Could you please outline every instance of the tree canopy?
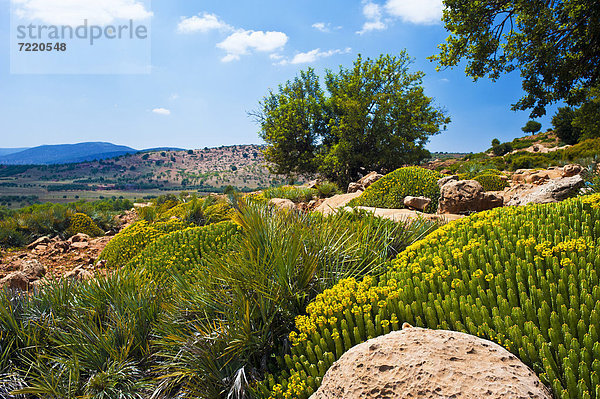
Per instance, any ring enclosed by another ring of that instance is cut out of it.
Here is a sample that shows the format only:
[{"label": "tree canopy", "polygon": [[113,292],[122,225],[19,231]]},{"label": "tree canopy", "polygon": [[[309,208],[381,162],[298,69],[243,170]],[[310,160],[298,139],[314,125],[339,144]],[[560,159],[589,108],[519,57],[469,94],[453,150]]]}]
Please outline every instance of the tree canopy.
[{"label": "tree canopy", "polygon": [[321,89],[319,79],[313,70],[302,71],[298,77],[279,86],[278,91],[271,91],[260,103],[260,110],[253,113],[260,126],[260,136],[269,145],[264,152],[267,160],[273,164],[271,171],[289,176],[319,173],[341,184],[346,184],[367,171],[389,172],[406,164],[417,163],[430,155],[424,147],[430,136],[439,133],[450,120],[441,109],[435,106],[433,99],[425,95],[422,85],[423,72],[409,72],[409,66],[412,61],[405,51],[396,56],[384,55],[375,60],[359,56],[351,68],[342,67],[336,72],[328,70],[324,79],[326,93]]},{"label": "tree canopy", "polygon": [[466,74],[476,79],[486,76],[496,81],[502,73],[520,70],[523,80],[522,85],[526,94],[512,106],[514,110],[531,110],[531,117],[544,116],[546,105],[563,100],[572,105],[587,103],[591,88],[599,86],[600,66],[600,1],[580,0],[511,0],[507,1],[489,0],[474,1],[468,0],[444,0],[443,22],[450,35],[440,47],[440,53],[431,58],[442,67],[457,66],[462,59],[467,59]]},{"label": "tree canopy", "polygon": [[530,134],[534,134],[538,132],[539,132],[542,127],[541,123],[531,120],[526,123],[526,124],[521,130],[526,133]]}]

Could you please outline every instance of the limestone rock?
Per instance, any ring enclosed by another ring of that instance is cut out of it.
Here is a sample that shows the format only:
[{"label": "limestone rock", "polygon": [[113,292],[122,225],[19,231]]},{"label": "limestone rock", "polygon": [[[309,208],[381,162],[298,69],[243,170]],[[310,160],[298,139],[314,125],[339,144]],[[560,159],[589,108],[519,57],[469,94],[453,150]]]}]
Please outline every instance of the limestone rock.
[{"label": "limestone rock", "polygon": [[383,177],[384,176],[376,172],[371,172],[365,176],[358,181],[358,184],[362,185],[365,189]]},{"label": "limestone rock", "polygon": [[438,186],[441,188],[446,184],[453,181],[459,181],[459,177],[455,175],[451,175],[453,176],[449,176],[443,177],[437,181]]},{"label": "limestone rock", "polygon": [[482,398],[493,399],[549,399],[553,396],[533,372],[515,356],[495,343],[462,333],[442,330],[430,330],[403,326],[403,330],[373,339],[352,348],[341,357],[327,372],[320,387],[310,399],[406,399],[411,398],[428,399],[447,398],[478,399]]},{"label": "limestone rock", "polygon": [[78,281],[88,280],[94,277],[93,273],[89,271],[84,269],[82,266],[79,266],[64,275],[64,278],[77,280]]},{"label": "limestone rock", "polygon": [[46,245],[50,243],[50,237],[46,236],[39,238],[27,246],[28,249],[33,249],[41,245]]},{"label": "limestone rock", "polygon": [[463,218],[465,215],[443,214],[445,215],[435,214],[428,214],[413,210],[405,209],[391,209],[359,206],[355,208],[346,207],[349,210],[357,209],[366,211],[372,213],[376,216],[397,222],[404,222],[416,219],[425,219],[438,222],[448,222]]},{"label": "limestone rock", "polygon": [[364,190],[364,187],[358,183],[354,182],[353,182],[349,184],[348,188],[347,193],[353,193]]},{"label": "limestone rock", "polygon": [[33,259],[35,260],[23,261],[21,264],[21,270],[26,276],[30,280],[37,280],[45,276],[46,272],[46,267],[37,260]]},{"label": "limestone rock", "polygon": [[442,186],[440,196],[438,211],[441,214],[462,214],[487,210],[503,206],[504,200],[496,194],[489,192],[484,192],[483,188],[480,183],[474,180],[463,180],[461,181],[452,181]]},{"label": "limestone rock", "polygon": [[72,244],[74,243],[83,242],[89,242],[91,239],[92,238],[88,235],[83,233],[78,233],[73,236],[69,238],[68,242]]},{"label": "limestone rock", "polygon": [[314,211],[327,215],[335,212],[339,208],[343,208],[353,199],[358,197],[362,194],[362,190],[357,192],[338,195],[325,199]]},{"label": "limestone rock", "polygon": [[9,274],[5,277],[0,280],[0,288],[6,288],[10,289],[15,290],[27,291],[29,287],[29,281],[26,274],[21,271],[17,271]]},{"label": "limestone rock", "polygon": [[529,204],[539,204],[559,202],[568,198],[573,195],[575,195],[584,184],[584,179],[579,175],[568,177],[560,179],[553,180],[529,192],[530,193],[515,196],[509,201],[507,205],[512,206],[521,206]]},{"label": "limestone rock", "polygon": [[71,247],[77,249],[85,249],[89,247],[89,242],[85,241],[81,241],[79,242],[75,242],[71,244]]},{"label": "limestone rock", "polygon": [[574,176],[579,175],[582,171],[583,170],[581,166],[576,164],[572,164],[564,166],[563,171],[563,177],[570,177]]},{"label": "limestone rock", "polygon": [[296,209],[294,202],[288,199],[274,198],[269,201],[269,205],[271,205],[278,209],[282,209],[291,210]]},{"label": "limestone rock", "polygon": [[408,196],[404,198],[404,205],[409,208],[415,209],[420,211],[424,211],[431,202],[432,201],[430,198],[419,196],[421,197],[418,197]]}]

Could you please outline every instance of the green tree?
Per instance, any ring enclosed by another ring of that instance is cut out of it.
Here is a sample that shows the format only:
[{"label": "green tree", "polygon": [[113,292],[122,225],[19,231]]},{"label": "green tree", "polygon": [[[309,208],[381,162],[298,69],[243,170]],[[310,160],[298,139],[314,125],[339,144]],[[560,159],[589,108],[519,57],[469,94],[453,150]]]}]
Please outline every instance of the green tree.
[{"label": "green tree", "polygon": [[492,147],[498,147],[496,146],[500,145],[500,141],[496,138],[495,137],[492,141]]},{"label": "green tree", "polygon": [[582,106],[575,111],[573,122],[573,126],[581,131],[581,139],[587,139],[600,137],[600,87],[597,87],[590,90],[589,95],[586,102],[581,105]]},{"label": "green tree", "polygon": [[[287,175],[319,173],[341,185],[345,185],[366,171],[388,172],[407,164],[417,163],[430,155],[424,146],[430,136],[438,133],[450,120],[443,111],[435,106],[432,99],[424,94],[422,84],[423,72],[409,72],[409,66],[412,61],[405,51],[398,56],[383,55],[375,60],[358,57],[352,68],[340,67],[339,72],[327,71],[325,80],[328,96],[318,87],[318,78],[311,69],[301,73],[300,77],[280,87],[278,93],[271,92],[261,103],[262,111],[255,113],[262,129],[260,135],[269,145],[265,152],[265,158],[274,164],[274,172]],[[308,86],[312,90],[301,90]]]},{"label": "green tree", "polygon": [[552,119],[552,124],[554,127],[554,131],[558,138],[564,143],[573,145],[577,143],[581,135],[581,130],[573,125],[573,121],[575,117],[575,111],[569,107],[560,107]]},{"label": "green tree", "polygon": [[467,60],[466,74],[476,79],[487,76],[495,81],[503,73],[519,70],[523,79],[522,84],[525,94],[512,108],[519,110],[532,109],[531,117],[544,116],[546,106],[564,99],[570,104],[585,103],[590,89],[599,85],[600,66],[600,2],[587,0],[568,0],[558,1],[536,0],[510,0],[506,1],[488,0],[477,1],[463,0],[444,0],[443,22],[450,35],[440,47],[440,53],[432,57],[442,67],[456,66],[463,58]]},{"label": "green tree", "polygon": [[270,162],[269,169],[274,173],[292,177],[296,175],[310,174],[316,172],[315,156],[318,146],[318,139],[324,135],[326,128],[324,105],[325,101],[323,92],[320,86],[319,79],[311,67],[306,71],[301,71],[299,76],[283,85],[280,85],[277,92],[272,91],[259,103],[261,110],[252,114],[260,125],[260,137],[269,145],[264,152],[266,160]]},{"label": "green tree", "polygon": [[528,134],[532,134],[532,135],[540,131],[541,127],[542,127],[541,123],[535,121],[529,120],[523,128],[521,128],[522,131]]}]

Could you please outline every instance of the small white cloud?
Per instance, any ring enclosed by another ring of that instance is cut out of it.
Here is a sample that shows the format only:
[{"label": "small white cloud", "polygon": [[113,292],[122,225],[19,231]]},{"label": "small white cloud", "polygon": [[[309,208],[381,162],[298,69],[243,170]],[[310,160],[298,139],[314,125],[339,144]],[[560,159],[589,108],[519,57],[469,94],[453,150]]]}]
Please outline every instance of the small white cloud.
[{"label": "small white cloud", "polygon": [[280,54],[276,53],[273,53],[269,55],[270,59],[275,60],[280,60],[284,58],[284,56]]},{"label": "small white cloud", "polygon": [[170,101],[174,101],[178,99],[179,99],[179,94],[175,93],[174,93],[170,95],[169,98]]},{"label": "small white cloud", "polygon": [[443,4],[442,6],[442,0],[387,0],[385,7],[386,11],[392,16],[401,18],[403,21],[418,24],[433,24],[441,22]]},{"label": "small white cloud", "polygon": [[325,24],[324,22],[317,22],[312,25],[313,28],[322,32],[326,33],[330,32],[329,24]]},{"label": "small white cloud", "polygon": [[334,55],[341,54],[346,54],[351,52],[351,48],[347,47],[349,48],[343,49],[339,49],[324,51],[322,51],[318,48],[307,52],[301,53],[296,54],[291,60],[283,59],[277,64],[282,65],[286,65],[290,64],[294,65],[299,64],[313,63],[320,59],[330,57]]},{"label": "small white cloud", "polygon": [[288,37],[285,33],[272,31],[269,32],[240,29],[230,35],[223,41],[217,44],[218,47],[226,51],[227,55],[221,59],[224,62],[229,62],[239,60],[241,56],[251,53],[252,51],[267,52],[273,52],[284,47],[288,40]]},{"label": "small white cloud", "polygon": [[152,112],[159,115],[168,116],[172,113],[171,112],[169,109],[163,108],[156,108],[152,110]]},{"label": "small white cloud", "polygon": [[356,33],[361,35],[368,32],[378,30],[384,30],[387,28],[387,24],[384,22],[382,9],[380,5],[372,2],[368,1],[363,3],[363,14],[366,19],[366,21],[363,25],[362,29]]},{"label": "small white cloud", "polygon": [[57,0],[11,0],[15,6],[15,12],[18,17],[30,20],[38,20],[44,23],[54,25],[82,25],[86,19],[90,25],[107,25],[119,20],[132,20],[136,21],[148,19],[154,14],[151,11],[147,10],[143,2],[136,0],[107,0],[97,1]]},{"label": "small white cloud", "polygon": [[223,21],[219,19],[217,15],[208,13],[205,12],[199,16],[193,16],[189,18],[182,18],[177,27],[177,32],[180,33],[186,34],[198,32],[205,33],[214,30],[230,31],[234,29]]}]

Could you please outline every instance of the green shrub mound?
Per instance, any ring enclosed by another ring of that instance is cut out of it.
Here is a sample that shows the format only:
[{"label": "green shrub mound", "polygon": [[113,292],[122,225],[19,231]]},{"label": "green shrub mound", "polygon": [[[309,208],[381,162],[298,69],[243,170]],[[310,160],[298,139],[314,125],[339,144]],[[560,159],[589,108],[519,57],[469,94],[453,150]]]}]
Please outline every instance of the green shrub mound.
[{"label": "green shrub mound", "polygon": [[357,198],[351,201],[349,206],[363,206],[396,209],[400,209],[405,208],[403,200],[407,196],[424,196],[432,200],[426,211],[432,213],[436,213],[440,191],[436,181],[443,176],[439,172],[433,171],[418,167],[407,167],[398,169],[382,178],[368,187],[366,191]]},{"label": "green shrub mound", "polygon": [[600,398],[600,279],[600,194],[552,204],[494,209],[444,226],[402,252],[382,277],[367,277],[360,281],[346,279],[321,294],[307,306],[307,315],[296,318],[297,331],[290,334],[293,352],[279,361],[285,370],[277,379],[269,375],[259,388],[264,395],[273,398],[307,398],[318,386],[327,368],[353,345],[400,328],[403,322],[422,327],[466,332],[498,343],[516,355],[536,372],[543,383],[551,387],[556,398]]},{"label": "green shrub mound", "polygon": [[232,222],[228,221],[201,227],[192,227],[170,233],[159,238],[144,248],[136,258],[128,266],[136,268],[144,268],[154,281],[162,281],[176,274],[192,281],[198,277],[199,269],[203,257],[208,254],[215,254],[224,253],[228,248],[231,242],[240,231],[239,226]]},{"label": "green shrub mound", "polygon": [[99,259],[107,260],[107,267],[115,267],[124,266],[134,258],[149,244],[155,240],[169,233],[189,227],[189,224],[178,220],[171,220],[164,222],[150,223],[144,220],[141,220],[128,227],[115,236],[107,245],[101,253]]},{"label": "green shrub mound", "polygon": [[497,175],[493,174],[484,174],[477,176],[473,179],[480,183],[485,191],[500,191],[504,190],[504,188],[508,187],[508,182]]},{"label": "green shrub mound", "polygon": [[83,233],[93,237],[104,235],[104,233],[89,216],[83,213],[77,213],[71,217],[70,221],[70,225],[66,232],[69,236],[74,235],[78,233]]}]

